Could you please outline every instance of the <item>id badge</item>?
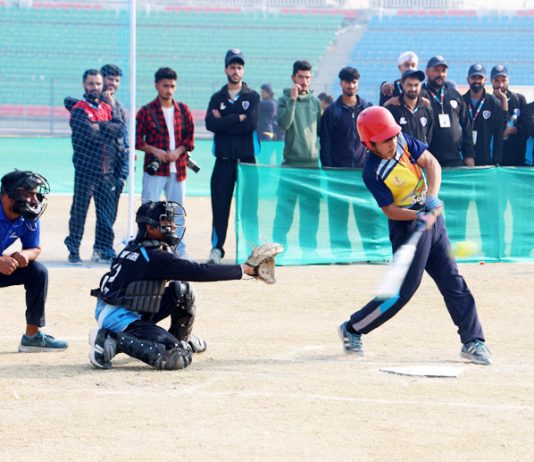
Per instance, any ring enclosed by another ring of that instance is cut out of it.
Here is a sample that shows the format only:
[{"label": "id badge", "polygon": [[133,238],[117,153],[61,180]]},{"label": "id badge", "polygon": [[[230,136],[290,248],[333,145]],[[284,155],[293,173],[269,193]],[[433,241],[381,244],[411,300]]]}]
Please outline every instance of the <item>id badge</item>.
[{"label": "id badge", "polygon": [[477,131],[473,130],[472,133],[473,140],[473,144],[476,145],[477,141]]},{"label": "id badge", "polygon": [[450,118],[448,114],[440,114],[438,115],[439,119],[439,124],[440,128],[449,128],[451,127]]}]

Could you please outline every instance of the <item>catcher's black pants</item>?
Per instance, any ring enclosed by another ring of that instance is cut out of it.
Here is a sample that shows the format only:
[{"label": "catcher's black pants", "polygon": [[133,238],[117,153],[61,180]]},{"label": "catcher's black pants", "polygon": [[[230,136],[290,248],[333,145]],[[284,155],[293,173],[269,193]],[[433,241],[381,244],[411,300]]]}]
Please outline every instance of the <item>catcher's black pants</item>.
[{"label": "catcher's black pants", "polygon": [[25,315],[27,324],[34,325],[40,327],[45,326],[45,304],[47,295],[48,281],[48,272],[46,267],[42,264],[36,261],[31,261],[26,268],[18,268],[15,272],[10,275],[0,274],[0,287],[6,287],[18,285],[24,285],[26,292],[26,311]]},{"label": "catcher's black pants", "polygon": [[69,234],[65,240],[65,244],[71,254],[79,255],[79,250],[84,231],[84,227],[91,198],[94,198],[96,217],[95,239],[93,250],[98,253],[104,258],[110,258],[115,256],[113,245],[114,238],[113,225],[116,218],[118,201],[118,188],[122,189],[122,182],[110,174],[96,173],[89,168],[75,168],[75,175],[73,201],[70,212],[69,229]]},{"label": "catcher's black pants", "polygon": [[[181,305],[177,305],[176,300],[173,295],[171,287],[167,287],[163,295],[159,312],[151,314],[147,313],[143,315],[142,319],[131,323],[124,331],[140,339],[150,340],[164,345],[167,350],[174,348],[179,339],[185,341],[189,338],[190,332],[188,326],[192,326],[194,319],[194,314],[186,312]],[[168,331],[157,325],[158,322],[170,316],[170,327]]]},{"label": "catcher's black pants", "polygon": [[[450,244],[442,215],[439,216],[431,230],[425,231],[417,246],[414,258],[398,296],[384,301],[374,299],[350,317],[350,325],[357,333],[366,334],[375,329],[391,318],[405,306],[414,294],[419,286],[425,269],[434,280],[444,299],[451,318],[458,329],[462,343],[467,343],[474,340],[484,340],[484,334],[478,316],[474,299],[464,279],[458,272],[456,261],[450,255]],[[390,236],[393,252],[406,242],[415,229],[416,221],[395,221],[389,220]]]},{"label": "catcher's black pants", "polygon": [[[239,162],[251,164],[256,164],[254,156],[239,161],[235,159],[221,158],[216,159],[213,170],[210,183],[211,188],[212,224],[212,248],[220,249],[224,257],[224,246],[227,235],[227,231],[232,198],[237,178],[237,167]],[[257,178],[252,171],[249,181],[244,184],[244,193],[245,199],[242,204],[243,208],[243,214],[252,219],[250,225],[250,229],[245,230],[246,239],[253,246],[257,244],[258,227],[257,222],[258,190]]]}]

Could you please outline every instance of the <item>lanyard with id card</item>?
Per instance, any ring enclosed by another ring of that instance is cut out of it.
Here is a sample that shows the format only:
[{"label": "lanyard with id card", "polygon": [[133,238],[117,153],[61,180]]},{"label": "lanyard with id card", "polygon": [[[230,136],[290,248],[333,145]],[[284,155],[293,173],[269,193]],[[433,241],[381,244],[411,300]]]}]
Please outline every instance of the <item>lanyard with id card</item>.
[{"label": "lanyard with id card", "polygon": [[443,113],[442,114],[438,114],[438,116],[439,124],[440,128],[449,128],[451,127],[451,123],[450,119],[449,114]]}]

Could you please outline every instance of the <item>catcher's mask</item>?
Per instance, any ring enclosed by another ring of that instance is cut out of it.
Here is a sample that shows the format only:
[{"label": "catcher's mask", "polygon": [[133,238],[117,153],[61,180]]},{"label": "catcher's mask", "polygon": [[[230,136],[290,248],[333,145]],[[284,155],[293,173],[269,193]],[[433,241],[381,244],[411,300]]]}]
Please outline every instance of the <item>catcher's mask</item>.
[{"label": "catcher's mask", "polygon": [[163,241],[172,247],[177,246],[182,239],[185,233],[185,210],[179,203],[168,201],[161,201],[157,202],[148,202],[141,205],[136,214],[136,221],[141,232],[145,232],[147,224],[159,229],[163,235]]},{"label": "catcher's mask", "polygon": [[29,171],[22,171],[16,170],[5,175],[1,180],[1,193],[6,195],[15,202],[12,207],[12,211],[22,216],[25,220],[34,221],[38,219],[44,212],[47,206],[47,199],[46,195],[50,193],[50,187],[48,181],[40,174]]}]

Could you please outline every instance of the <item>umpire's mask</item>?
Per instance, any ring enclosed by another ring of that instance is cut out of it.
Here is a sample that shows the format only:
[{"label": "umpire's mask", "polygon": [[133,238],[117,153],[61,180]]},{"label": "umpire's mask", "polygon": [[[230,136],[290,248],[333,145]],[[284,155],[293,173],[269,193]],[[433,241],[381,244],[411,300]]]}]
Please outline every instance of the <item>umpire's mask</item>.
[{"label": "umpire's mask", "polygon": [[5,175],[1,180],[1,193],[6,194],[10,199],[14,201],[12,211],[21,215],[25,220],[34,221],[38,219],[44,212],[47,206],[47,199],[46,195],[50,193],[50,187],[48,181],[40,174],[29,171],[22,171],[16,170]]},{"label": "umpire's mask", "polygon": [[182,239],[185,233],[185,210],[179,203],[168,201],[160,201],[158,202],[148,202],[141,205],[136,214],[136,221],[140,228],[147,224],[160,229],[163,235],[163,241],[172,247],[177,246]]}]

